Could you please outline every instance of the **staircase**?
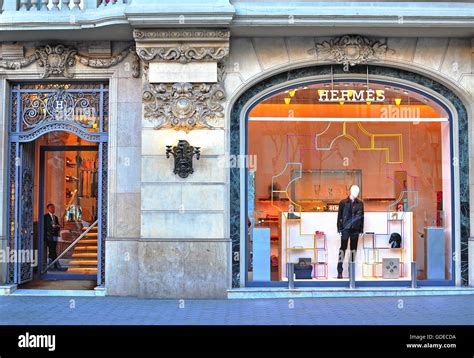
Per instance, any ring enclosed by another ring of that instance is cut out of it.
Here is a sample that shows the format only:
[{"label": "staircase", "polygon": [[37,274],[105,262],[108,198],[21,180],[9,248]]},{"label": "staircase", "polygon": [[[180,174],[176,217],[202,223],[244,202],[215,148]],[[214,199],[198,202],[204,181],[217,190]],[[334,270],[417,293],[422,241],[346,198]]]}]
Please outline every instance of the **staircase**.
[{"label": "staircase", "polygon": [[[84,274],[95,275],[97,274],[98,238],[97,226],[95,226],[78,242],[72,250],[71,258],[66,260],[61,260],[61,265],[67,268],[66,274]],[[87,230],[87,227],[83,227],[83,232]]]}]

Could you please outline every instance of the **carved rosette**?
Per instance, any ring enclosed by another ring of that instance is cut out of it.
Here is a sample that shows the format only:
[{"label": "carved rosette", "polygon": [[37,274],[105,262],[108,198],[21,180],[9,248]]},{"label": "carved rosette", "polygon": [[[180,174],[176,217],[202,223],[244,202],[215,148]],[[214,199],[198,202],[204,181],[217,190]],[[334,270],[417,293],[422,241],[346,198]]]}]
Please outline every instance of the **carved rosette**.
[{"label": "carved rosette", "polygon": [[309,54],[316,54],[323,59],[327,59],[339,64],[343,65],[345,71],[348,71],[349,67],[360,64],[364,64],[372,61],[381,59],[388,51],[395,52],[389,49],[387,45],[379,41],[375,41],[359,35],[347,35],[331,40],[316,44],[315,48],[309,50]]},{"label": "carved rosette", "polygon": [[[142,29],[133,31],[137,46],[137,53],[144,63],[144,88],[143,92],[144,112],[144,118],[154,123],[155,129],[171,128],[188,132],[194,129],[212,129],[218,127],[224,117],[222,104],[225,99],[225,93],[223,81],[225,76],[223,62],[229,53],[229,39],[230,35],[228,30],[201,30],[197,29],[185,30],[159,29]],[[148,76],[148,66],[149,62],[177,62],[183,64],[187,64],[191,62],[214,62],[218,63],[217,83],[149,83]]]},{"label": "carved rosette", "polygon": [[43,47],[36,48],[33,54],[29,56],[15,60],[0,60],[0,67],[10,69],[20,69],[28,66],[35,62],[44,69],[41,78],[47,78],[54,76],[72,78],[73,74],[69,71],[79,62],[86,66],[93,68],[109,68],[114,66],[123,61],[129,53],[133,53],[134,59],[132,65],[132,75],[137,79],[140,75],[140,70],[139,59],[136,53],[134,46],[129,47],[118,54],[108,58],[97,58],[89,57],[79,54],[75,48],[66,46],[61,44],[55,45],[47,45]]}]

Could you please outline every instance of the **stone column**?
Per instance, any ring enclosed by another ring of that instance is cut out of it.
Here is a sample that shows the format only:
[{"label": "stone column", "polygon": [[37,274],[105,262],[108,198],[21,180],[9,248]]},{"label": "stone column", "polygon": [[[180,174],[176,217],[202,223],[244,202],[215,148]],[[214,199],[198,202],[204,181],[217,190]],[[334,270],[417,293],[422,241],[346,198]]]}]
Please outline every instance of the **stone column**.
[{"label": "stone column", "polygon": [[[227,57],[229,45],[229,31],[214,29],[210,30],[142,29],[134,31],[138,55],[144,61],[142,138],[141,155],[142,168],[141,177],[141,234],[138,251],[139,269],[139,292],[142,297],[177,298],[224,298],[230,282],[230,266],[228,260],[231,247],[225,230],[226,182],[225,168],[221,164],[225,149],[225,139],[223,105],[225,98],[222,61]],[[186,140],[191,146],[200,147],[201,157],[191,159],[195,171],[184,178],[174,173],[174,157],[166,158],[166,146],[176,146],[179,140]]]}]

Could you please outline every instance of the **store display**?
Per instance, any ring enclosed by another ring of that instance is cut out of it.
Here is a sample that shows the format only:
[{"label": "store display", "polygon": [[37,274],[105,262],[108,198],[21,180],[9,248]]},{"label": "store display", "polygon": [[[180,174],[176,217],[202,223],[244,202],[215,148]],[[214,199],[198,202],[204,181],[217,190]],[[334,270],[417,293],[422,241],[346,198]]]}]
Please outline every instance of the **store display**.
[{"label": "store display", "polygon": [[299,258],[298,262],[294,267],[295,279],[311,279],[312,275],[313,267],[311,262],[311,258]]},{"label": "store display", "polygon": [[383,261],[383,275],[382,275],[384,279],[396,279],[400,277],[400,260],[397,258],[384,258]]},{"label": "store display", "polygon": [[337,229],[340,234],[341,232],[341,245],[339,250],[338,265],[338,279],[343,278],[343,263],[347,247],[350,239],[350,262],[354,262],[358,243],[359,235],[363,232],[364,226],[364,203],[357,198],[361,189],[356,185],[352,185],[350,189],[350,196],[340,202],[337,221]]},{"label": "store display", "polygon": [[400,248],[401,246],[401,241],[402,239],[400,234],[398,233],[392,233],[389,240],[389,244],[391,245],[391,248]]},{"label": "store display", "polygon": [[270,281],[271,277],[271,269],[270,258],[271,254],[270,247],[270,228],[255,228],[253,231],[253,277],[254,281]]},{"label": "store display", "polygon": [[436,280],[445,280],[445,270],[446,250],[444,228],[442,227],[426,227],[424,231],[425,245],[425,266],[427,279]]},{"label": "store display", "polygon": [[[357,81],[335,81],[331,83],[315,83],[275,92],[253,108],[248,118],[248,154],[257,156],[261,164],[259,172],[248,170],[247,215],[258,220],[258,227],[268,227],[271,232],[271,258],[278,257],[278,281],[286,281],[288,263],[298,264],[300,258],[310,258],[313,269],[310,280],[338,281],[337,277],[347,277],[348,263],[355,260],[356,281],[409,280],[412,275],[409,262],[418,262],[418,277],[425,277],[429,260],[437,261],[443,271],[443,278],[451,275],[452,259],[449,250],[452,234],[448,226],[452,221],[451,179],[449,165],[451,159],[449,122],[445,120],[447,114],[417,93],[379,84],[370,84],[379,90],[387,91],[386,103],[350,103],[322,103],[317,100],[318,91],[353,89],[363,90],[364,85]],[[429,241],[419,240],[421,229],[429,225],[438,226],[447,225],[444,229],[445,261],[439,262]],[[381,111],[392,105],[399,109],[401,95],[408,109],[423,109],[425,115],[421,121],[401,120],[380,116]],[[287,119],[288,109],[295,112],[294,118]],[[278,219],[269,219],[266,215],[277,215]],[[247,241],[252,248],[252,232]],[[343,256],[350,247],[349,258]],[[284,100],[291,96],[291,103]]]}]

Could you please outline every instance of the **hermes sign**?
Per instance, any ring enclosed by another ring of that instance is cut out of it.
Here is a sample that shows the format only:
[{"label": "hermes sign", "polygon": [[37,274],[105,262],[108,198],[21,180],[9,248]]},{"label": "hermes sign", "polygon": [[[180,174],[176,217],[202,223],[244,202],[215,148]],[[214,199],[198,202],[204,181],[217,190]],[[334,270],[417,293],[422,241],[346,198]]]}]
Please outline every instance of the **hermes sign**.
[{"label": "hermes sign", "polygon": [[385,98],[384,90],[374,90],[370,89],[366,90],[352,90],[318,90],[319,102],[384,102]]}]

